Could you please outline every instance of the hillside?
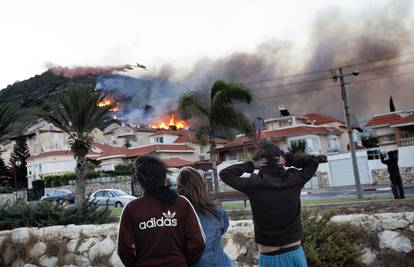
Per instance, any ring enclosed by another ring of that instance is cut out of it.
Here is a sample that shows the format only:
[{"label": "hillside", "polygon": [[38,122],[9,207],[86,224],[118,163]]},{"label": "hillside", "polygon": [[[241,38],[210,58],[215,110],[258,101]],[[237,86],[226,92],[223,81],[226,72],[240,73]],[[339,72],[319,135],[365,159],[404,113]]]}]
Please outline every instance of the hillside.
[{"label": "hillside", "polygon": [[93,81],[89,78],[79,78],[71,79],[61,76],[57,76],[52,73],[47,71],[42,74],[38,75],[26,80],[17,82],[11,85],[0,91],[0,103],[10,103],[16,106],[25,115],[14,125],[13,134],[18,134],[22,132],[25,127],[29,126],[35,122],[37,118],[33,115],[42,107],[46,100],[53,100],[55,97],[57,92],[65,87],[69,82],[80,81]]}]

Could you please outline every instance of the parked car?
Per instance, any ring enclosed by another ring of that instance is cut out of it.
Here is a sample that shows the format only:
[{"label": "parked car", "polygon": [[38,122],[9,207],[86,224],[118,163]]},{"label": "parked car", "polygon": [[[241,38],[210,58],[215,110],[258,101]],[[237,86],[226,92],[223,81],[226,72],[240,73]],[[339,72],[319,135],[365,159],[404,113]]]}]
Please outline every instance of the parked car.
[{"label": "parked car", "polygon": [[66,201],[73,204],[75,201],[75,195],[72,191],[65,189],[58,189],[60,190],[53,191],[49,193],[42,197],[41,198],[42,201],[46,201],[53,202],[53,201],[61,203]]},{"label": "parked car", "polygon": [[101,189],[103,190],[98,190],[93,193],[90,197],[90,201],[95,201],[98,205],[103,206],[107,205],[117,207],[123,207],[133,200],[137,198],[135,197],[127,194],[121,190],[115,189]]}]

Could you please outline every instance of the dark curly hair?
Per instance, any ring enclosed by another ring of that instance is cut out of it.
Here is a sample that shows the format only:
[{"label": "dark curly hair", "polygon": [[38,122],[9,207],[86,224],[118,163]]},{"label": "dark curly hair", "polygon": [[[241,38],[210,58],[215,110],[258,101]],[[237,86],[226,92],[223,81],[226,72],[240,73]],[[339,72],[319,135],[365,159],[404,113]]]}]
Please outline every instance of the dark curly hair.
[{"label": "dark curly hair", "polygon": [[267,140],[262,140],[259,144],[253,156],[253,160],[266,159],[267,161],[266,166],[261,168],[261,173],[268,173],[274,176],[283,176],[285,172],[283,166],[279,166],[277,160],[278,162],[278,157],[283,156],[284,156],[285,152],[278,147],[278,146]]},{"label": "dark curly hair", "polygon": [[172,189],[167,179],[168,169],[166,165],[163,161],[156,157],[152,156],[140,156],[135,162],[135,176],[138,181],[146,193],[154,195],[160,199],[163,203],[170,204],[174,204],[177,197],[177,193]]}]

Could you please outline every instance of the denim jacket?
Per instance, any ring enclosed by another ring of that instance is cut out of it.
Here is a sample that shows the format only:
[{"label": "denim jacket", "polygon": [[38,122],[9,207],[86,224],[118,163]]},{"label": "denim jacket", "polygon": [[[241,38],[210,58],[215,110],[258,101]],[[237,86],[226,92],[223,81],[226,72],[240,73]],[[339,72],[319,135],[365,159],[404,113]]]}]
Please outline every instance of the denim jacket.
[{"label": "denim jacket", "polygon": [[225,253],[221,245],[221,236],[226,232],[229,225],[227,214],[223,207],[220,205],[218,208],[220,216],[220,219],[214,216],[209,213],[205,213],[197,211],[197,214],[199,218],[206,237],[206,246],[204,252],[202,256],[198,262],[192,265],[192,267],[229,267],[234,265],[230,259]]}]

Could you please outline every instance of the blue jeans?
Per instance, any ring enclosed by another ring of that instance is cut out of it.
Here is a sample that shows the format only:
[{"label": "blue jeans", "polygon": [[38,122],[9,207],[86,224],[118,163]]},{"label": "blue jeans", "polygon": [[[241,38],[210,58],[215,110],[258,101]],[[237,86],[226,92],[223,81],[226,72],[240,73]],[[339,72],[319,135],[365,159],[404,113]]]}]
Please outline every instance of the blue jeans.
[{"label": "blue jeans", "polygon": [[264,255],[260,253],[259,254],[259,266],[262,267],[308,267],[305,254],[302,247],[300,247],[296,249],[291,251],[276,255]]}]

